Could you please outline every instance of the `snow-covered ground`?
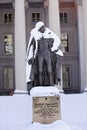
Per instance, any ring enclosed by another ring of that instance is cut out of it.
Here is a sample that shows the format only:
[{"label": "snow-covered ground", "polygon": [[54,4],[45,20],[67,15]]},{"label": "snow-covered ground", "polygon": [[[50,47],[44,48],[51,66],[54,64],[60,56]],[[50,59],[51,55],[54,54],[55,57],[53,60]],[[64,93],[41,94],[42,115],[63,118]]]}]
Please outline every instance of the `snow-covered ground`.
[{"label": "snow-covered ground", "polygon": [[[22,94],[11,96],[1,96],[0,99],[0,130],[35,130],[37,128],[39,130],[59,130],[87,130],[87,92],[85,92],[81,94],[60,94],[61,104],[61,121],[57,121],[51,124],[46,125],[42,124],[38,124],[38,123],[31,124],[32,120],[32,107],[31,98],[30,96],[25,94],[26,95],[20,95]],[[71,129],[67,128],[70,126]],[[64,126],[65,128],[65,129],[63,128]],[[59,128],[61,129],[58,129]]]}]

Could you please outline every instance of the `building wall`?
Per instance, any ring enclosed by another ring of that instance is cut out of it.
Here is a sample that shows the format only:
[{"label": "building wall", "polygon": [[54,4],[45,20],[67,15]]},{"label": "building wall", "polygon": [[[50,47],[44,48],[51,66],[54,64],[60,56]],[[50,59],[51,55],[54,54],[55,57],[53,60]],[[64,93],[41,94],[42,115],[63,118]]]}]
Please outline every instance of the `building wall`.
[{"label": "building wall", "polygon": [[61,32],[61,36],[66,33],[67,35],[67,43],[66,47],[63,43],[65,42],[62,42],[64,50],[63,67],[63,87],[65,91],[69,91],[78,92],[80,91],[79,72],[79,48],[78,39],[77,22],[77,18],[76,7],[74,2],[60,2],[60,24]]},{"label": "building wall", "polygon": [[[9,93],[9,89],[14,89],[15,84],[14,75],[15,77],[14,72],[14,65],[15,67],[14,58],[14,50],[15,52],[14,48],[15,44],[14,46],[14,10],[11,5],[11,4],[8,5],[4,4],[0,4],[0,92],[4,94]],[[12,14],[13,16],[13,20],[11,24],[6,23],[5,25],[4,21],[5,23],[4,19],[5,15],[9,14],[7,15]],[[9,48],[10,47],[12,47],[12,51],[10,54],[8,50],[11,50],[9,49],[8,48],[8,43],[6,39],[7,35],[8,37],[11,36],[13,41],[12,40],[12,46],[10,46],[11,44],[9,44]]]},{"label": "building wall", "polygon": [[[81,38],[79,36],[81,35],[80,32],[79,28],[83,27],[81,26],[83,22],[82,20],[82,23],[79,23],[79,18],[78,13],[79,15],[78,8],[79,7],[84,7],[83,6],[81,2],[79,5],[78,1],[74,2],[70,0],[66,1],[62,0],[60,0],[58,6],[59,14],[62,13],[67,13],[68,18],[68,22],[64,23],[61,23],[59,15],[58,18],[58,26],[56,23],[56,30],[55,28],[52,19],[49,15],[51,14],[51,10],[50,10],[49,6],[53,6],[47,2],[45,6],[44,5],[41,1],[34,3],[29,2],[27,8],[25,8],[26,26],[26,48],[28,43],[28,42],[30,34],[29,35],[30,30],[34,27],[35,23],[36,22],[32,22],[32,13],[40,13],[40,20],[44,21],[45,25],[49,27],[55,32],[58,30],[58,33],[56,34],[66,33],[68,34],[68,46],[69,52],[64,52],[63,67],[63,89],[67,92],[82,92],[86,86],[85,72],[85,68],[83,66],[82,68],[81,62],[83,61],[84,64],[84,55],[85,54],[81,55],[83,51],[84,54],[84,45],[82,46]],[[14,33],[15,27],[15,8],[13,8],[12,3],[10,4],[2,3],[4,4],[0,4],[0,27],[0,49],[1,47],[0,56],[0,78],[2,82],[0,82],[0,91],[8,91],[9,89],[7,88],[8,89],[3,89],[4,83],[4,75],[2,69],[5,65],[6,68],[8,66],[13,67],[13,71],[14,73],[14,68],[15,64],[14,60],[15,56],[14,57],[15,49],[15,44],[17,44],[14,40],[15,39],[14,35],[17,35]],[[13,54],[11,55],[5,55],[4,52],[4,34],[11,34],[13,35]],[[13,23],[11,24],[3,24],[3,14],[6,13],[12,13],[13,15]],[[15,77],[13,73],[14,80],[13,83],[14,84],[11,89],[14,89],[15,87]],[[55,15],[53,19],[57,19]],[[83,74],[84,76],[84,83],[83,80]],[[54,7],[54,12],[52,13],[55,13],[55,9]],[[80,8],[79,12],[80,10],[82,13],[81,8]],[[66,78],[64,78],[64,74]],[[53,0],[49,1],[52,2],[52,1]],[[55,6],[55,5],[56,4],[52,5]],[[50,19],[50,21],[48,20]],[[60,28],[59,26],[60,24]]]}]

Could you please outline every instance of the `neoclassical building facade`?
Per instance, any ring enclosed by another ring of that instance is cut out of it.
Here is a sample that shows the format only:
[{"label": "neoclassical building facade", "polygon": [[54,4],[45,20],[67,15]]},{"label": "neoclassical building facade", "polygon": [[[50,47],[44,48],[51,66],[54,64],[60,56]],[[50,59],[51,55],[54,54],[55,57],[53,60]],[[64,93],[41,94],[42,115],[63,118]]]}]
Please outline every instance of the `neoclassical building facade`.
[{"label": "neoclassical building facade", "polygon": [[87,55],[87,12],[87,1],[85,0],[0,0],[0,95],[10,94],[12,92],[10,91],[18,90],[16,89],[21,90],[25,92],[27,91],[26,78],[26,49],[27,47],[30,34],[30,30],[35,26],[36,22],[40,21],[40,20],[44,22],[47,27],[48,27],[57,34],[60,38],[63,51],[64,54],[62,68],[62,83],[59,89],[63,89],[65,93],[76,93],[83,92],[84,90],[87,86],[87,59],[86,61]]}]

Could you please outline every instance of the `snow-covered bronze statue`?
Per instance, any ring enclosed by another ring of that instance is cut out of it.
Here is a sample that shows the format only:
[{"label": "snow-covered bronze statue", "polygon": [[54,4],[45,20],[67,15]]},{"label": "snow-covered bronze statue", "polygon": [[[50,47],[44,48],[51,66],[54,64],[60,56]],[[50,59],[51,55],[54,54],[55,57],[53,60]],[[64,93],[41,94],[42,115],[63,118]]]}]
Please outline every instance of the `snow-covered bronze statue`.
[{"label": "snow-covered bronze statue", "polygon": [[30,35],[27,51],[27,58],[26,71],[26,75],[27,85],[28,83],[31,87],[36,86],[53,86],[59,82],[61,81],[61,66],[63,54],[60,48],[60,40],[56,34],[49,29],[45,27],[43,22],[41,21],[37,23],[36,22],[35,28],[31,30]]}]

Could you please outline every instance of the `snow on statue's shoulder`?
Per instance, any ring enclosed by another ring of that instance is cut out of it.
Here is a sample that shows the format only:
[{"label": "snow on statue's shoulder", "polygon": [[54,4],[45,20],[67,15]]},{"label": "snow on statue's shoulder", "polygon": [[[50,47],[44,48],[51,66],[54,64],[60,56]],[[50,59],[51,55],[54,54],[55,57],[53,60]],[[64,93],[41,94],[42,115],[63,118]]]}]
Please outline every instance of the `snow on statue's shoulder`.
[{"label": "snow on statue's shoulder", "polygon": [[33,87],[30,92],[30,94],[32,97],[35,96],[58,96],[59,94],[59,89],[55,87],[50,87],[52,86],[48,87],[46,86],[40,87],[42,86],[38,87]]}]

